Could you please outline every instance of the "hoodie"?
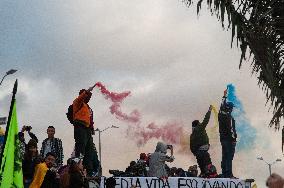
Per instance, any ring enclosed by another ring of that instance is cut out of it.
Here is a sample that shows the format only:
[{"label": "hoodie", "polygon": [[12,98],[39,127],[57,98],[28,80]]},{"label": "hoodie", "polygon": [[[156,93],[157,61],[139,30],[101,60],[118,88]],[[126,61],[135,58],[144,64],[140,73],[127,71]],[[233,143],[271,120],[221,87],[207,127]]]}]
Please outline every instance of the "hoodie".
[{"label": "hoodie", "polygon": [[159,178],[168,176],[165,166],[165,162],[167,161],[169,162],[173,161],[174,157],[172,156],[168,156],[166,155],[167,151],[167,145],[161,142],[158,142],[156,148],[155,152],[152,154],[151,154],[149,162],[149,169],[148,176],[151,177],[159,177]]}]

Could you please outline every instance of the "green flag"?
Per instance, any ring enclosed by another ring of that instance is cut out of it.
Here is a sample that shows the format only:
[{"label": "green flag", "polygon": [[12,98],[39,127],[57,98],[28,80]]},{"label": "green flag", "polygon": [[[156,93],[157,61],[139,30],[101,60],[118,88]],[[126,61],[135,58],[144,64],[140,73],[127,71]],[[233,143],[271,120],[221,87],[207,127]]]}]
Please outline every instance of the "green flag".
[{"label": "green flag", "polygon": [[2,153],[0,175],[0,188],[23,188],[22,162],[20,156],[20,143],[18,135],[18,126],[17,119],[15,93],[16,95],[17,80],[14,87],[12,102],[11,103],[8,121],[6,131],[4,144]]}]

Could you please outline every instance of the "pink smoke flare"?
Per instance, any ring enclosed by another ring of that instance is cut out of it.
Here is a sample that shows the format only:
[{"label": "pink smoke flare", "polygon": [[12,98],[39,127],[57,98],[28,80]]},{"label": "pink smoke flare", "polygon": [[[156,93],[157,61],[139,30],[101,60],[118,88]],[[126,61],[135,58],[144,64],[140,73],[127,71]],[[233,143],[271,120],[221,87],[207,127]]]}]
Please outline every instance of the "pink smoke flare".
[{"label": "pink smoke flare", "polygon": [[130,95],[131,92],[129,91],[124,92],[120,93],[111,92],[108,90],[106,88],[101,82],[98,82],[94,85],[99,87],[102,94],[104,95],[106,99],[110,99],[113,103],[110,107],[110,112],[115,115],[117,119],[125,121],[131,123],[135,123],[140,122],[140,114],[138,110],[133,110],[129,115],[125,113],[122,112],[120,106],[123,101],[126,97]]},{"label": "pink smoke flare", "polygon": [[102,94],[104,95],[105,99],[110,99],[113,103],[109,108],[111,113],[118,119],[124,121],[128,122],[132,126],[127,129],[127,135],[133,138],[136,142],[138,146],[145,145],[149,140],[154,139],[159,139],[169,144],[175,144],[181,147],[188,143],[184,141],[186,136],[185,135],[182,123],[173,122],[169,122],[163,125],[159,126],[153,122],[149,124],[145,127],[141,126],[141,115],[139,111],[135,109],[129,115],[121,111],[121,104],[126,97],[130,96],[131,92],[127,91],[120,93],[110,92],[101,82],[97,82],[95,86],[99,87]]},{"label": "pink smoke flare", "polygon": [[169,122],[164,125],[160,126],[157,125],[153,122],[146,127],[147,128],[141,127],[137,127],[134,131],[133,129],[134,135],[135,139],[136,138],[138,146],[139,144],[140,146],[145,144],[150,140],[154,138],[156,139],[160,139],[169,144],[180,144],[180,140],[184,132],[182,124],[174,122],[171,123]]}]

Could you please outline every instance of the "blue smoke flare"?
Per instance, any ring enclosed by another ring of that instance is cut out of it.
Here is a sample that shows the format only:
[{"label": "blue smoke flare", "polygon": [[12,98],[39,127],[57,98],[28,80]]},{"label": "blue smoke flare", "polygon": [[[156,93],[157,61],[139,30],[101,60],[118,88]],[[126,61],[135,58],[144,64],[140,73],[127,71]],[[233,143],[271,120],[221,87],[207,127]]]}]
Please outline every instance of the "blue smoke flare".
[{"label": "blue smoke flare", "polygon": [[249,120],[246,116],[246,114],[242,104],[238,97],[236,95],[236,90],[234,85],[233,84],[229,84],[228,86],[227,84],[227,99],[228,101],[233,102],[234,106],[233,113],[232,111],[232,116],[234,117],[236,124],[236,129],[238,136],[237,148],[236,149],[237,151],[246,150],[252,149],[255,145],[256,135],[256,128],[254,128],[251,124]]}]

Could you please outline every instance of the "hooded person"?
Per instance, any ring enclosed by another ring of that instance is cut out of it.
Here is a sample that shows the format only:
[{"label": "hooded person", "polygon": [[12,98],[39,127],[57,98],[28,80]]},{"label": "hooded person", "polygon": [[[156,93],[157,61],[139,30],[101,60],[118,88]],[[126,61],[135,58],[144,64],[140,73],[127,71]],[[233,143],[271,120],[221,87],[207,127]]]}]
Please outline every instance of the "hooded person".
[{"label": "hooded person", "polygon": [[[167,177],[168,175],[166,170],[166,166],[165,162],[173,162],[174,160],[173,152],[173,148],[171,145],[167,145],[161,142],[158,142],[156,148],[155,152],[151,154],[151,156],[149,162],[149,167],[148,176],[151,177],[160,177],[158,178]],[[171,151],[171,156],[168,156],[167,153],[167,149],[170,149]]]},{"label": "hooded person", "polygon": [[206,175],[205,174],[207,165],[211,164],[211,160],[210,155],[208,152],[210,144],[209,143],[209,139],[206,131],[206,127],[209,121],[211,113],[212,108],[211,104],[209,108],[209,109],[204,118],[202,122],[200,124],[199,120],[194,120],[192,123],[192,132],[190,136],[190,149],[193,154],[196,158],[201,172],[200,176]]},{"label": "hooded person", "polygon": [[230,178],[234,177],[232,171],[232,163],[234,156],[236,144],[237,135],[235,127],[235,121],[231,114],[233,110],[234,105],[232,102],[228,102],[227,99],[227,89],[226,91],[225,89],[224,94],[218,115],[219,127],[220,140],[222,148],[222,159],[221,163],[222,173],[222,177],[226,178]]}]

